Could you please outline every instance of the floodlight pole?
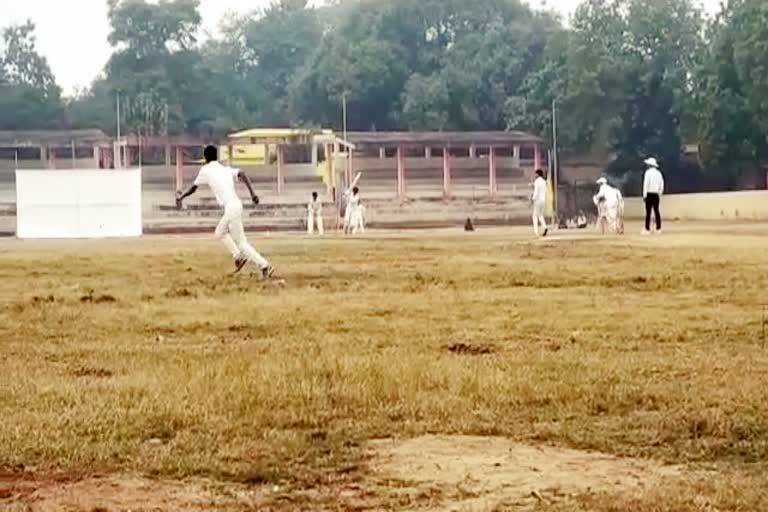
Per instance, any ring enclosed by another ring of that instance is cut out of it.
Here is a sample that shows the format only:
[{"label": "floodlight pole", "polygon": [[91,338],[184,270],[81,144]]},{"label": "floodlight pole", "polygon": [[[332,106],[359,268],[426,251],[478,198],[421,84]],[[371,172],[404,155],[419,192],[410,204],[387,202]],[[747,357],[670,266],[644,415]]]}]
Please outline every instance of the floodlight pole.
[{"label": "floodlight pole", "polygon": [[558,164],[558,154],[557,131],[557,108],[556,99],[554,99],[552,103],[553,138],[553,174],[552,172],[553,180],[553,208],[555,217],[557,217],[558,209],[558,171],[559,173]]},{"label": "floodlight pole", "polygon": [[120,92],[119,89],[116,93],[116,102],[117,136],[117,143],[115,159],[116,162],[115,165],[116,168],[122,168],[122,157],[121,134],[121,123],[120,100]]}]

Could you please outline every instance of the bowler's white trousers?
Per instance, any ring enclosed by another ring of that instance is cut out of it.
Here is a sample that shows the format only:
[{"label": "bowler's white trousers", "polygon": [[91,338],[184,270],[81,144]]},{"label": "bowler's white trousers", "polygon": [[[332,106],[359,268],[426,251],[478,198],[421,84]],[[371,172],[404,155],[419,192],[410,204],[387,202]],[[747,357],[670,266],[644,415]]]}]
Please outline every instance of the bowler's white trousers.
[{"label": "bowler's white trousers", "polygon": [[242,201],[237,200],[233,200],[224,205],[224,214],[216,228],[215,232],[216,236],[220,239],[232,255],[234,259],[245,257],[261,269],[267,268],[269,264],[266,259],[255,250],[248,242],[246,238],[242,219],[243,209]]}]

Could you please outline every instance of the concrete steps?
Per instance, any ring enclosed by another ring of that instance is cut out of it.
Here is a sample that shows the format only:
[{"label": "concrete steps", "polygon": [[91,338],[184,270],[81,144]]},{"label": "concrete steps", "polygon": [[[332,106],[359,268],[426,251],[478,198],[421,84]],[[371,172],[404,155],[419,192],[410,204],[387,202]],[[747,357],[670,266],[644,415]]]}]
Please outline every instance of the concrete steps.
[{"label": "concrete steps", "polygon": [[[365,197],[367,227],[374,229],[405,229],[461,227],[469,217],[475,225],[497,225],[520,224],[529,222],[530,214],[527,200],[520,198],[506,198],[493,200],[487,197],[475,200],[468,198],[456,198],[449,200],[441,198],[423,198],[401,202],[395,199]],[[146,197],[143,214],[145,233],[192,233],[213,231],[222,215],[222,210],[211,197],[197,197],[196,201],[185,203],[182,209],[177,208],[170,194],[155,194]],[[248,231],[306,231],[307,214],[305,198],[295,197],[283,202],[267,202],[257,205],[244,201],[244,222]],[[0,232],[15,231],[16,204],[0,202]],[[337,210],[334,204],[327,202],[324,208],[324,223],[330,232],[337,226]]]}]

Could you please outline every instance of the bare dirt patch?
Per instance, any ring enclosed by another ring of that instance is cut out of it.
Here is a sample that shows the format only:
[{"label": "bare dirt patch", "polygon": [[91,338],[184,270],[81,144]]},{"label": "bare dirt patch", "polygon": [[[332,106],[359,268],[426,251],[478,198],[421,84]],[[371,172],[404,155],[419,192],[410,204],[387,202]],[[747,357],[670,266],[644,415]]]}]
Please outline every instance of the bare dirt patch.
[{"label": "bare dirt patch", "polygon": [[477,344],[456,343],[447,347],[447,350],[455,354],[464,355],[487,355],[497,352],[497,348],[493,345]]},{"label": "bare dirt patch", "polygon": [[60,474],[0,473],[0,510],[34,512],[91,511],[99,510],[143,512],[147,511],[180,512],[203,510],[238,510],[249,507],[261,507],[265,502],[265,492],[243,487],[225,489],[219,484],[203,480],[187,481],[150,480],[139,476],[121,475],[77,477]]},{"label": "bare dirt patch", "polygon": [[86,377],[99,378],[108,378],[114,375],[113,371],[104,368],[100,368],[85,366],[81,366],[74,369],[70,372],[72,376],[84,378]]},{"label": "bare dirt patch", "polygon": [[437,490],[443,501],[432,510],[486,511],[502,507],[528,507],[540,502],[551,503],[579,494],[595,491],[619,492],[651,487],[662,478],[679,477],[682,469],[645,460],[621,458],[599,453],[568,449],[520,444],[504,438],[465,436],[425,436],[408,440],[378,440],[370,443],[371,469],[378,478],[397,481],[417,489],[430,489],[433,496]]}]

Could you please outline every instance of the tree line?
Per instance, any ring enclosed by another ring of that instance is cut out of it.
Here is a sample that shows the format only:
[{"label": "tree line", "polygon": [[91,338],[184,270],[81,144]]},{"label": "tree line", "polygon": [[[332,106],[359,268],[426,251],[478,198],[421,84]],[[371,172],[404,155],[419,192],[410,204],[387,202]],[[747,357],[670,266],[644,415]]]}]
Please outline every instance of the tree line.
[{"label": "tree line", "polygon": [[[645,155],[657,155],[681,190],[690,179],[724,189],[755,180],[768,156],[768,4],[763,0],[728,0],[715,18],[705,16],[695,0],[584,0],[568,23],[552,12],[536,11],[516,0],[336,0],[320,8],[311,8],[306,0],[275,0],[268,8],[222,20],[218,37],[199,40],[202,22],[198,0],[107,0],[112,54],[101,75],[87,89],[70,98],[63,97],[45,58],[36,50],[32,23],[4,28],[0,48],[0,129],[96,128],[115,133],[115,99],[120,96],[124,131],[152,135],[187,133],[215,137],[247,126],[306,126],[341,127],[341,103],[346,100],[350,130],[525,130],[551,138],[553,104],[558,112],[558,141],[563,155],[589,155],[610,163],[607,171],[619,176],[637,168]],[[700,146],[700,165],[681,156],[685,143]]]}]

